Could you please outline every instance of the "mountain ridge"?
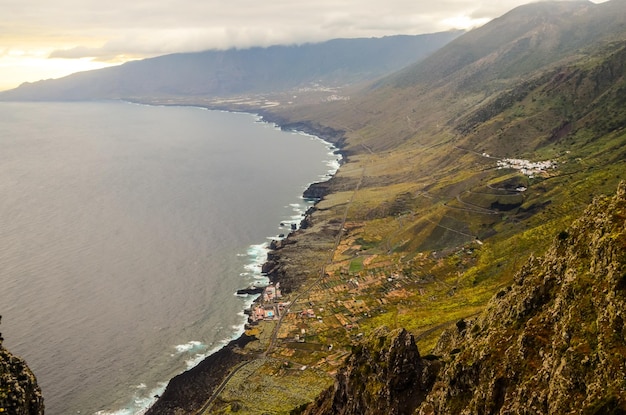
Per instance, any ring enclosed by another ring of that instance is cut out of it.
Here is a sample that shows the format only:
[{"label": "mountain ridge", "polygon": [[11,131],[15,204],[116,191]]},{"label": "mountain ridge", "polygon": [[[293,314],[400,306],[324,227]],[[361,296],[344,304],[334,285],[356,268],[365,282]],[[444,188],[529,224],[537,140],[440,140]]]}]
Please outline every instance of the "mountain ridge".
[{"label": "mountain ridge", "polygon": [[132,97],[205,96],[227,96],[285,90],[317,83],[331,86],[370,80],[398,69],[420,59],[462,33],[460,30],[433,34],[409,36],[402,35],[379,38],[336,39],[320,43],[286,46],[278,46],[172,54],[136,61],[132,61],[119,66],[77,73],[63,78],[23,84],[18,88],[0,93],[0,100],[59,100],[120,99]]},{"label": "mountain ridge", "polygon": [[[375,83],[364,91],[352,94],[350,104],[338,103],[314,114],[328,123],[339,122],[349,131],[360,131],[366,121],[370,125],[368,133],[352,140],[359,147],[362,143],[373,149],[389,149],[404,143],[414,144],[415,136],[432,137],[434,142],[440,138],[445,126],[453,123],[455,119],[484,105],[496,94],[505,92],[531,77],[537,77],[592,54],[595,47],[603,47],[614,40],[618,41],[626,29],[626,3],[613,1],[599,4],[583,2],[541,2],[521,6],[495,20],[456,39],[425,59]],[[293,111],[297,117],[305,117],[304,112],[313,110],[307,107],[300,113]],[[420,118],[420,123],[408,123],[402,119],[415,119]],[[384,121],[391,119],[396,120],[393,124]],[[516,66],[521,59],[525,64]]]}]

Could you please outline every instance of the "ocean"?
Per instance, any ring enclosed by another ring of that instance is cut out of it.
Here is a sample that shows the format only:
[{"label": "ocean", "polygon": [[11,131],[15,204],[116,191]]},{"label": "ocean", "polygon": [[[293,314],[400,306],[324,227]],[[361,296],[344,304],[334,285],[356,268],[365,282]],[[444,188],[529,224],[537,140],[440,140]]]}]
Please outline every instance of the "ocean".
[{"label": "ocean", "polygon": [[283,131],[253,115],[204,110],[200,108],[146,106],[120,102],[0,103],[0,327],[6,348],[25,359],[34,372],[43,391],[47,414],[138,414],[149,405],[171,377],[197,364],[200,360],[243,332],[244,310],[253,299],[234,295],[236,290],[262,280],[260,269],[270,240],[290,230],[291,223],[299,223],[310,202],[302,199],[302,193],[311,182],[326,180],[338,167],[338,158],[330,145],[313,136]]}]

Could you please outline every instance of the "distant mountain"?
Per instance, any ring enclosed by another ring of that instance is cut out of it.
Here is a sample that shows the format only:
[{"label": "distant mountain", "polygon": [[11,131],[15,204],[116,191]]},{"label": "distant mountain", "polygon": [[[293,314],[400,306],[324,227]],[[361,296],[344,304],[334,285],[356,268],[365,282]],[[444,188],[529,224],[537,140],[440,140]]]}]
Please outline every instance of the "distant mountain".
[{"label": "distant mountain", "polygon": [[464,88],[472,87],[482,89],[506,79],[516,80],[563,59],[575,59],[583,49],[596,42],[619,37],[626,28],[626,1],[614,0],[601,4],[594,4],[588,1],[540,2],[521,6],[482,27],[468,33],[435,53],[423,62],[413,65],[389,80],[395,86],[404,86],[420,83],[445,83],[453,78],[458,86]]},{"label": "distant mountain", "polygon": [[[496,79],[511,78],[527,75],[531,72],[571,54],[578,48],[587,45],[595,38],[604,36],[615,31],[625,20],[618,15],[608,19],[610,10],[607,6],[597,7],[592,3],[584,1],[555,2],[551,1],[533,3],[516,8],[487,24],[470,32],[440,50],[421,64],[416,63],[389,80],[393,85],[404,86],[418,83],[447,82],[452,76],[459,86],[466,87],[472,85],[484,88],[485,83]],[[465,82],[459,83],[462,78]]]},{"label": "distant mountain", "polygon": [[129,62],[120,66],[78,73],[63,78],[23,84],[18,88],[0,94],[0,100],[69,100],[114,99],[130,97],[206,96],[212,97],[265,92],[276,92],[313,83],[328,85],[342,85],[375,79],[422,59],[460,35],[461,30],[413,36],[393,36],[380,38],[336,39],[321,43],[285,46],[174,54],[138,61]]},{"label": "distant mountain", "polygon": [[[364,154],[383,154],[368,171],[359,188],[361,193],[372,187],[371,203],[361,208],[363,217],[371,219],[412,211],[412,221],[404,220],[402,231],[392,236],[402,248],[410,252],[447,249],[473,238],[505,240],[523,229],[558,228],[561,220],[589,202],[591,195],[611,190],[624,175],[626,144],[626,0],[613,0],[598,4],[587,2],[540,2],[519,7],[497,19],[456,39],[424,60],[376,82],[363,91],[352,95],[349,103],[334,102],[283,111],[279,123],[320,125],[344,132],[341,142],[343,153],[361,160]],[[506,159],[553,161],[559,168],[538,174],[524,174],[520,169],[500,168]],[[340,186],[341,172],[335,179]],[[327,187],[334,192],[331,181]]]}]

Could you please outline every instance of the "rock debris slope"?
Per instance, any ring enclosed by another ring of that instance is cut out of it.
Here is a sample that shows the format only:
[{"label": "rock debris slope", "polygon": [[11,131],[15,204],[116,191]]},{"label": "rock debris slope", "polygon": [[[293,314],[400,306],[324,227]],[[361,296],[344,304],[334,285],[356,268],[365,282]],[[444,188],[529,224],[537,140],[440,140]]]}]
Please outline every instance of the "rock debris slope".
[{"label": "rock debris slope", "polygon": [[431,356],[420,357],[412,335],[402,330],[391,332],[380,328],[359,345],[338,374],[336,383],[306,410],[306,414],[375,414],[622,414],[626,413],[626,345],[624,323],[626,315],[626,184],[621,184],[615,196],[596,199],[580,219],[557,235],[552,246],[543,257],[530,259],[515,276],[512,285],[497,293],[482,314],[474,319],[458,321],[455,328],[443,333]]}]

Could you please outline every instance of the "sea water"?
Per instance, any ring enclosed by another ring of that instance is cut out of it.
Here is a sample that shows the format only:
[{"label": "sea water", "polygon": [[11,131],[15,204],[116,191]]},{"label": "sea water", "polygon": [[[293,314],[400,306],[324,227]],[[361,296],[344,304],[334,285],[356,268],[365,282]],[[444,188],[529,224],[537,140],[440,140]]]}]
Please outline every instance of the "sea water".
[{"label": "sea water", "polygon": [[24,358],[36,375],[44,395],[47,414],[134,414],[145,409],[173,376],[193,366],[242,332],[243,312],[252,299],[235,296],[235,291],[260,279],[260,271],[269,239],[290,231],[291,223],[299,223],[309,203],[300,197],[309,183],[327,179],[339,165],[331,146],[314,137],[282,131],[252,115],[212,111],[191,107],[156,107],[117,102],[82,103],[0,103],[0,313],[5,347]]}]

